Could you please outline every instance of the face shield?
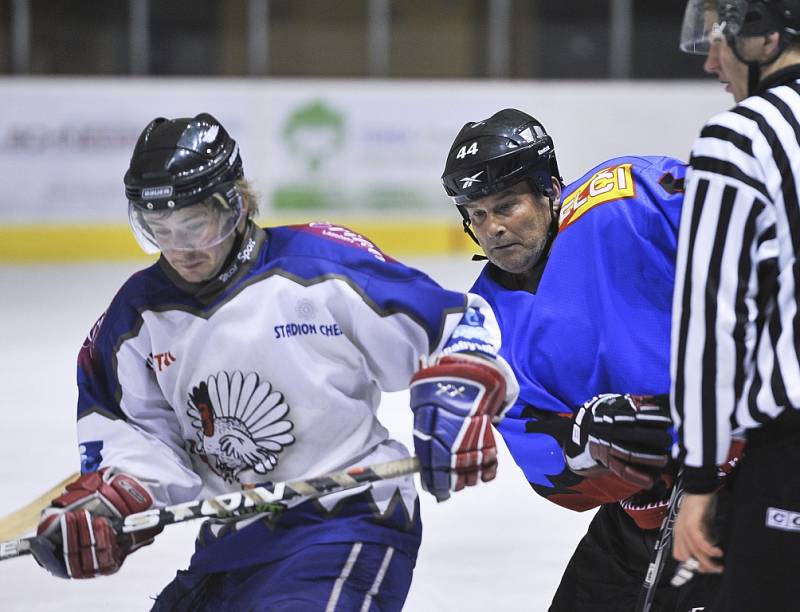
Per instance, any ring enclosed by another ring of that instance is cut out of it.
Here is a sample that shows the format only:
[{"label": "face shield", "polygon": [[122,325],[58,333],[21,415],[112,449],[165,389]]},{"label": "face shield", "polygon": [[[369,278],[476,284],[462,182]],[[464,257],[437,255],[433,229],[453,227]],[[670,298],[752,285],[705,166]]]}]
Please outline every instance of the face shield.
[{"label": "face shield", "polygon": [[237,187],[231,187],[225,194],[217,192],[196,203],[178,208],[158,209],[150,210],[135,202],[129,200],[129,220],[134,234],[139,244],[146,253],[155,254],[164,251],[191,251],[208,249],[221,243],[233,233],[244,216],[243,199]]},{"label": "face shield", "polygon": [[685,53],[707,55],[712,44],[724,41],[724,33],[725,23],[720,23],[716,3],[711,0],[688,0],[682,26],[679,48]]}]

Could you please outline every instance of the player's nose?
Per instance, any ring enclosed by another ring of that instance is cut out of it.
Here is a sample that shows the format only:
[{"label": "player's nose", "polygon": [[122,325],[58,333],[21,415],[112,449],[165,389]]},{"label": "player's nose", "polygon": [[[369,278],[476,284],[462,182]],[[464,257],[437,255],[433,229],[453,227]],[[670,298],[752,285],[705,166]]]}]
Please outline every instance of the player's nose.
[{"label": "player's nose", "polygon": [[493,215],[489,215],[487,223],[487,232],[489,236],[496,237],[502,235],[506,230],[505,226],[502,220]]},{"label": "player's nose", "polygon": [[711,74],[718,76],[720,69],[720,64],[718,59],[717,54],[712,48],[707,55],[703,64],[703,68],[706,73]]}]

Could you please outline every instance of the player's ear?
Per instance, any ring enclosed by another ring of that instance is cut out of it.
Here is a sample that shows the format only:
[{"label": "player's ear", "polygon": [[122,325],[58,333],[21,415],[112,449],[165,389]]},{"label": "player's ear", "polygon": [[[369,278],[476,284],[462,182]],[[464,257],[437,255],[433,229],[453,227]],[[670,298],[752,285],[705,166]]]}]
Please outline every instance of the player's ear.
[{"label": "player's ear", "polygon": [[772,32],[764,36],[764,39],[762,51],[762,58],[765,59],[773,56],[776,52],[780,44],[780,33],[776,32]]},{"label": "player's ear", "polygon": [[562,186],[560,180],[556,177],[551,177],[551,182],[554,195],[554,201],[556,210],[560,209],[561,201]]}]

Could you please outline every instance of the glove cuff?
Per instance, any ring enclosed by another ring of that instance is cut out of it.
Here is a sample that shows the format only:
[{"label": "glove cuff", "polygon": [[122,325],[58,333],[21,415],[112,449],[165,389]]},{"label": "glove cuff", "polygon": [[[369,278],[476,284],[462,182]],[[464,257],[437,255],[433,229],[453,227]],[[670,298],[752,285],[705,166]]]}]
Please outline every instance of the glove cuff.
[{"label": "glove cuff", "polygon": [[564,454],[565,460],[570,470],[574,472],[584,472],[593,468],[602,467],[591,455],[589,448],[588,447],[581,453],[573,458],[569,456],[565,450]]},{"label": "glove cuff", "polygon": [[589,470],[600,465],[592,456],[588,442],[588,437],[587,428],[584,427],[584,420],[591,417],[590,412],[586,405],[582,405],[578,410],[572,420],[569,438],[565,441],[564,448],[564,455],[567,465],[573,472]]},{"label": "glove cuff", "polygon": [[720,481],[717,466],[696,468],[685,466],[683,470],[682,478],[685,492],[692,494],[704,494],[713,492],[719,487]]}]

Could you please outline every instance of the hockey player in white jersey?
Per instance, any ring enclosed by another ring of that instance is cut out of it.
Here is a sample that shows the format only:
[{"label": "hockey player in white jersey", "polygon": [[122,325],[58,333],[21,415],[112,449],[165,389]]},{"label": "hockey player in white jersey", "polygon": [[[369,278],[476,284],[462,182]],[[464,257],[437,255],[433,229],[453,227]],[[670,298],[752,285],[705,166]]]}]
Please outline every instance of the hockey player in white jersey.
[{"label": "hockey player in white jersey", "polygon": [[[116,534],[110,518],[241,489],[250,485],[311,477],[356,464],[364,465],[408,456],[375,417],[382,391],[410,390],[415,450],[422,464],[422,485],[442,501],[454,491],[495,477],[496,451],[490,423],[498,421],[516,397],[518,385],[498,353],[500,338],[494,315],[481,297],[444,290],[422,273],[398,263],[365,238],[342,227],[322,223],[261,229],[253,221],[258,206],[244,178],[237,144],[214,117],[202,113],[193,118],[155,119],[140,134],[125,179],[131,227],[145,252],[162,254],[155,264],[133,275],[122,287],[83,343],[78,362],[78,435],[82,456],[81,477],[44,512],[38,531],[49,545],[36,551],[37,561],[59,577],[86,578],[118,571],[126,555],[149,540]],[[206,521],[201,527],[192,561],[159,595],[153,610],[400,610],[408,592],[421,534],[418,496],[410,476],[305,502],[275,517]]]}]

